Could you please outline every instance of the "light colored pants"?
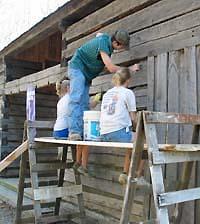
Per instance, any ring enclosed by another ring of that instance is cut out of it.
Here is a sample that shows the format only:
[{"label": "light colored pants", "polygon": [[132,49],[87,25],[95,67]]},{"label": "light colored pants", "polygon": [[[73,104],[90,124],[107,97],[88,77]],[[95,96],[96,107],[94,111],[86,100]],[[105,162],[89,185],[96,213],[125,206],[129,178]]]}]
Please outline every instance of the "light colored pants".
[{"label": "light colored pants", "polygon": [[83,112],[87,110],[89,110],[89,84],[85,78],[81,70],[75,69],[73,69],[69,67],[68,70],[68,76],[70,79],[70,88],[68,112],[69,120],[69,133],[76,133],[82,136],[83,136]]}]

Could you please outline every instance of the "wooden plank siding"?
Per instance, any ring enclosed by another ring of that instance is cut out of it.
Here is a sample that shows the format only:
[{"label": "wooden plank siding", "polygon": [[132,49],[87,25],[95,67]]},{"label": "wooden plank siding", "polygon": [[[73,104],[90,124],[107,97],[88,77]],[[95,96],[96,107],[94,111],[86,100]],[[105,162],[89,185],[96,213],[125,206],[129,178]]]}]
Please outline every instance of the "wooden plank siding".
[{"label": "wooden plank siding", "polygon": [[[169,50],[178,49],[192,43],[199,43],[198,34],[199,27],[198,15],[198,11],[200,4],[198,1],[186,1],[182,2],[181,0],[175,1],[172,0],[168,1],[163,0],[156,3],[144,9],[132,14],[129,16],[117,21],[114,23],[104,27],[96,32],[78,40],[68,44],[66,49],[62,54],[67,58],[71,57],[75,50],[79,46],[86,41],[95,36],[95,33],[100,32],[105,32],[112,33],[118,28],[122,28],[126,29],[130,32],[131,36],[131,47],[129,51],[124,52],[117,54],[113,57],[116,63],[121,63],[152,55],[155,55]],[[120,22],[124,20],[125,20],[121,25]],[[84,33],[84,27],[82,27],[83,31]],[[81,24],[81,20],[79,23]]]},{"label": "wooden plank siding", "polygon": [[[199,71],[199,64],[197,51],[199,50],[199,46],[194,46],[192,47],[184,48],[180,50],[167,53],[165,53],[167,58],[167,68],[160,63],[155,64],[153,61],[158,59],[164,55],[162,54],[154,57],[154,60],[151,57],[147,60],[150,61],[154,67],[153,71],[157,70],[159,73],[153,75],[158,76],[162,76],[158,79],[157,77],[157,87],[155,91],[159,88],[161,92],[159,96],[163,94],[166,96],[160,100],[160,97],[154,92],[151,102],[150,108],[154,108],[154,105],[159,104],[158,108],[155,107],[155,110],[159,111],[161,106],[164,105],[167,112],[175,112],[197,114],[198,104],[199,106],[197,98],[199,95],[200,87],[197,83]],[[190,126],[184,125],[169,125],[167,129],[167,133],[165,141],[167,143],[189,143],[191,139],[192,130]],[[187,202],[184,209],[184,215],[182,219],[181,224],[191,223],[191,224],[199,222],[199,209],[198,211],[199,202],[197,201],[196,203],[192,202]],[[169,164],[166,168],[165,172],[166,182],[166,186],[171,190],[175,190],[176,186],[172,184],[180,177],[181,171],[181,165]],[[199,171],[199,165],[197,164],[196,168],[193,172],[193,177],[190,182],[190,187],[195,186],[195,182],[198,187],[199,185],[199,177],[197,174]],[[165,79],[161,78],[164,73],[166,75]],[[167,82],[163,82],[163,80],[167,80]],[[167,90],[167,97],[166,94],[166,88]]]}]

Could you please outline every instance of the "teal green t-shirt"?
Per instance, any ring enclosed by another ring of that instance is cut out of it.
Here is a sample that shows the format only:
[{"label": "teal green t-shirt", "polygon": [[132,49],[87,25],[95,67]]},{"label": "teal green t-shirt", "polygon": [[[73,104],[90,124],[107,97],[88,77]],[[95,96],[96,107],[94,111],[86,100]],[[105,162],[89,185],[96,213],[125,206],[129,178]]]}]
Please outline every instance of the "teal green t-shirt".
[{"label": "teal green t-shirt", "polygon": [[83,73],[87,80],[90,81],[94,78],[98,76],[100,72],[104,69],[104,64],[100,55],[100,51],[107,53],[110,57],[113,51],[113,50],[110,36],[106,34],[103,34],[99,36],[92,39],[84,44],[79,48],[76,51],[69,64],[70,68],[76,69],[80,69]]}]

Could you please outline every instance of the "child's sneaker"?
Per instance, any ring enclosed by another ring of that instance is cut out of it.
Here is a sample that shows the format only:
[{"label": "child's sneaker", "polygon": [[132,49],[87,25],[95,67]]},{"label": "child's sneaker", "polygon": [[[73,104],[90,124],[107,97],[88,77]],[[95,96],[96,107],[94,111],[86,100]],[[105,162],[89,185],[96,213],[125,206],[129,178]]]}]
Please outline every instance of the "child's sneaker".
[{"label": "child's sneaker", "polygon": [[127,183],[127,179],[128,177],[126,173],[122,173],[122,175],[121,173],[118,180],[121,185],[125,185]]},{"label": "child's sneaker", "polygon": [[137,185],[140,186],[146,186],[150,187],[150,183],[146,180],[145,180],[144,176],[140,176],[140,177],[134,179],[137,181]]},{"label": "child's sneaker", "polygon": [[73,166],[72,167],[74,171],[77,171],[80,166],[80,164],[76,162],[75,162]]},{"label": "child's sneaker", "polygon": [[84,166],[79,166],[79,168],[77,170],[79,173],[85,176],[89,176],[88,169],[83,167]]}]

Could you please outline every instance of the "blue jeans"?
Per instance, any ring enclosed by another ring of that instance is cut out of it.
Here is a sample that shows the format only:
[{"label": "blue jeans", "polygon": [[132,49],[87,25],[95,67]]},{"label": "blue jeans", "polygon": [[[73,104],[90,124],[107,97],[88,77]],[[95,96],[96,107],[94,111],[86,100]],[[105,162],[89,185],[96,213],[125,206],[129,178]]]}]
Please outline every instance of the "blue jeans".
[{"label": "blue jeans", "polygon": [[132,132],[129,130],[127,133],[126,128],[122,128],[124,129],[120,129],[120,130],[105,134],[101,135],[101,140],[107,142],[117,142],[128,143],[132,142]]},{"label": "blue jeans", "polygon": [[68,129],[62,129],[64,130],[53,131],[53,137],[57,139],[67,139],[68,135]]},{"label": "blue jeans", "polygon": [[70,79],[70,88],[68,112],[69,120],[69,133],[76,133],[82,136],[83,136],[83,112],[87,110],[89,110],[89,84],[81,70],[75,69],[73,69],[69,67],[68,70],[68,76]]}]

